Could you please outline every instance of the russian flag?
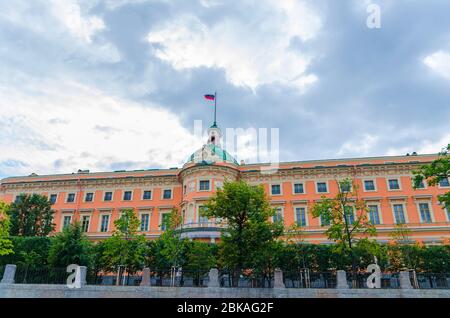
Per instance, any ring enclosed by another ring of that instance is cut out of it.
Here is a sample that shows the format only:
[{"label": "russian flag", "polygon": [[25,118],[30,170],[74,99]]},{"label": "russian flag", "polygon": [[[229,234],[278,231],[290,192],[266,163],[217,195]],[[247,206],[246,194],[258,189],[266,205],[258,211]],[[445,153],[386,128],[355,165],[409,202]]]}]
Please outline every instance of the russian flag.
[{"label": "russian flag", "polygon": [[204,99],[211,100],[215,100],[215,95],[207,94],[203,96],[206,98]]}]

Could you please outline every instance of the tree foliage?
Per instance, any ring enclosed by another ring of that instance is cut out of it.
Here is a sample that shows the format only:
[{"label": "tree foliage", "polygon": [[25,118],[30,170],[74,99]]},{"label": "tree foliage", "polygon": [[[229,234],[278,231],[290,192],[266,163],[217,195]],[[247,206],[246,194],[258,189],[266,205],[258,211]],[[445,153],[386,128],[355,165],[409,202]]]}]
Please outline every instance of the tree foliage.
[{"label": "tree foliage", "polygon": [[0,256],[8,255],[9,254],[13,253],[13,246],[11,241],[9,238],[10,222],[8,214],[9,205],[1,201],[0,202]]},{"label": "tree foliage", "polygon": [[[434,186],[438,184],[441,180],[450,177],[450,144],[444,149],[439,153],[438,158],[429,164],[423,165],[417,170],[413,172],[414,176],[413,181],[414,188],[419,188],[424,180],[430,186]],[[438,195],[438,200],[446,206],[450,208],[450,191],[442,195]]]},{"label": "tree foliage", "polygon": [[56,235],[51,242],[48,259],[48,264],[54,267],[66,267],[71,264],[76,264],[82,266],[86,266],[90,267],[92,263],[92,244],[85,235],[79,222],[75,222]]},{"label": "tree foliage", "polygon": [[[212,218],[221,218],[227,226],[222,235],[219,245],[219,262],[221,266],[233,271],[233,274],[235,278],[241,274],[243,269],[252,269],[256,271],[262,271],[269,264],[262,262],[262,255],[268,256],[275,247],[274,241],[282,235],[283,231],[283,226],[281,222],[270,223],[269,218],[273,216],[275,212],[271,207],[263,187],[249,185],[243,181],[236,182],[225,182],[223,188],[218,190],[210,199],[203,210],[203,215]],[[233,283],[237,283],[236,279]]]},{"label": "tree foliage", "polygon": [[328,198],[322,196],[321,201],[314,204],[312,211],[312,215],[321,219],[329,224],[326,234],[329,239],[337,243],[335,247],[336,251],[345,257],[349,255],[352,260],[352,269],[354,273],[357,265],[357,261],[354,249],[356,243],[361,239],[376,235],[376,230],[367,217],[368,210],[365,201],[358,197],[358,187],[352,180],[347,178],[341,181],[336,181],[338,186],[339,192],[334,198]]},{"label": "tree foliage", "polygon": [[54,212],[51,208],[51,203],[46,196],[38,194],[21,194],[16,201],[11,204],[8,212],[10,217],[11,223],[10,234],[13,236],[46,236],[54,230],[55,226],[53,219]]},{"label": "tree foliage", "polygon": [[147,247],[144,235],[138,234],[138,231],[140,223],[135,211],[131,209],[125,209],[120,218],[114,222],[115,228],[112,236],[103,242],[101,258],[99,262],[105,272],[112,272],[117,270],[119,265],[123,266],[122,270],[130,274],[132,274],[143,268],[143,266],[147,252]]}]

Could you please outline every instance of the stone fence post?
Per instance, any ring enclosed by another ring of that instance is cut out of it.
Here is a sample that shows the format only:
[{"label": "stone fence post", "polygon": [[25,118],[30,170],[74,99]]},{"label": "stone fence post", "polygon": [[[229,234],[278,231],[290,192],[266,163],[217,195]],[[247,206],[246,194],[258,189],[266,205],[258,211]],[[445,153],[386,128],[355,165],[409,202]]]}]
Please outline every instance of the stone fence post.
[{"label": "stone fence post", "polygon": [[79,286],[82,287],[86,286],[87,284],[86,280],[87,272],[87,267],[85,266],[80,266],[79,269],[79,278],[77,278],[79,281]]},{"label": "stone fence post", "polygon": [[151,286],[150,273],[150,268],[147,268],[147,267],[143,269],[142,278],[142,282],[141,280],[140,286]]},{"label": "stone fence post", "polygon": [[347,289],[349,288],[347,280],[346,273],[344,270],[338,270],[337,273],[337,284],[336,288],[339,289]]},{"label": "stone fence post", "polygon": [[400,271],[399,277],[400,281],[400,288],[403,289],[413,289],[412,285],[411,284],[410,275],[408,271]]},{"label": "stone fence post", "polygon": [[209,274],[208,287],[220,287],[219,282],[219,273],[217,268],[212,268],[211,270],[210,268]]},{"label": "stone fence post", "polygon": [[11,264],[7,264],[4,271],[3,277],[0,283],[5,284],[14,284],[14,281],[16,269],[16,265]]},{"label": "stone fence post", "polygon": [[277,268],[274,271],[274,288],[285,288],[285,285],[283,279],[283,273],[281,269]]}]

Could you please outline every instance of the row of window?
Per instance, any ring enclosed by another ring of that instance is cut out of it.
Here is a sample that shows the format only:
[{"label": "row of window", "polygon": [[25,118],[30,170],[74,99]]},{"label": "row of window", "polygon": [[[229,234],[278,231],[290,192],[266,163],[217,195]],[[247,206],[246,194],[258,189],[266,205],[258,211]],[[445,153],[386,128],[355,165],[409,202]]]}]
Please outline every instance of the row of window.
[{"label": "row of window", "polygon": [[[131,201],[133,197],[133,191],[127,190],[122,192],[122,201]],[[152,190],[143,190],[141,200],[152,200]],[[113,191],[104,191],[103,196],[103,201],[107,202],[113,200]],[[84,202],[94,202],[94,192],[86,192],[84,195]],[[66,203],[74,203],[76,200],[76,193],[66,193]],[[162,199],[172,199],[172,189],[164,189],[162,193]],[[50,194],[49,199],[52,204],[56,203],[58,196],[57,194]],[[16,202],[17,202],[18,197],[17,195]]]},{"label": "row of window", "polygon": [[[401,182],[400,178],[391,178],[387,180],[387,184],[388,190],[392,191],[401,190]],[[377,191],[376,183],[376,179],[367,179],[363,181],[363,188],[365,192]],[[328,181],[319,181],[315,183],[316,187],[316,193],[329,193],[328,185]],[[305,182],[293,182],[293,194],[305,194]],[[272,195],[282,195],[282,184],[271,184],[270,190]],[[443,188],[450,187],[449,179],[444,177],[439,183],[439,187]],[[347,192],[351,191],[351,184],[344,182],[340,184],[340,187],[343,192]],[[424,182],[421,183],[417,189],[424,189],[425,187]]]},{"label": "row of window", "polygon": [[[100,217],[100,221],[99,228],[100,232],[108,232],[110,224],[110,214],[102,214]],[[150,214],[146,213],[142,213],[140,216],[140,231],[144,232],[149,231]],[[81,226],[83,232],[88,232],[90,224],[91,216],[89,215],[81,215]],[[162,213],[161,216],[161,222],[160,227],[162,231],[166,230],[168,221],[171,213]],[[71,224],[72,220],[72,215],[64,215],[62,222],[62,229],[66,228]]]},{"label": "row of window", "polygon": [[[408,223],[404,203],[392,204],[392,210],[394,218],[396,224],[404,224]],[[434,222],[429,203],[425,202],[418,204],[421,222],[424,223],[432,223]],[[382,224],[381,215],[379,209],[379,205],[373,204],[368,204],[368,218],[371,223],[375,225]],[[308,225],[307,220],[306,207],[295,207],[294,211],[295,217],[295,221],[297,225],[303,227]],[[353,224],[355,220],[355,214],[354,207],[347,205],[345,215],[348,223]],[[283,208],[277,208],[275,215],[273,217],[273,222],[283,221]],[[330,225],[330,220],[327,220],[325,216],[321,216],[320,221],[320,226],[326,226]],[[446,208],[447,219],[450,223],[450,207]]]}]

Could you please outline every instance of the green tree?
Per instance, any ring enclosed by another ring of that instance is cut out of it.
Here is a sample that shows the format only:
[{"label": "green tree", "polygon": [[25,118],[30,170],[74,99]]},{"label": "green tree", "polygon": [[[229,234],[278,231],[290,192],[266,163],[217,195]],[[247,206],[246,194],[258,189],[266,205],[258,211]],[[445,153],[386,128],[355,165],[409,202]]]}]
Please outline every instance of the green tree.
[{"label": "green tree", "polygon": [[327,198],[323,195],[321,201],[314,204],[312,211],[313,217],[320,217],[323,222],[330,223],[326,232],[328,239],[336,242],[335,251],[344,257],[349,256],[352,263],[353,282],[356,280],[355,273],[356,275],[357,261],[354,249],[355,245],[359,239],[377,234],[375,228],[368,219],[367,214],[368,209],[364,201],[358,198],[357,185],[352,182],[352,180],[347,178],[341,181],[337,181],[339,192],[334,198]]},{"label": "green tree", "polygon": [[[439,153],[438,158],[429,164],[423,165],[417,170],[413,171],[414,176],[413,180],[413,184],[414,188],[419,188],[424,180],[430,186],[435,186],[442,180],[450,177],[450,144],[444,149]],[[450,191],[442,195],[438,195],[438,200],[443,203],[444,207],[450,207]]]},{"label": "green tree", "polygon": [[85,235],[79,222],[75,222],[56,235],[51,242],[48,259],[48,264],[54,267],[66,267],[71,264],[76,264],[82,266],[86,266],[90,267],[92,262],[92,244]]},{"label": "green tree", "polygon": [[0,256],[8,255],[9,254],[13,253],[13,246],[11,241],[9,238],[10,220],[7,212],[9,208],[9,206],[5,203],[1,201],[0,202]]},{"label": "green tree", "polygon": [[54,212],[51,208],[51,203],[46,196],[35,194],[21,194],[15,202],[11,204],[8,212],[10,216],[11,224],[10,232],[11,236],[46,236],[54,230],[55,226],[53,219]]},{"label": "green tree", "polygon": [[104,241],[104,244],[101,258],[98,262],[102,265],[104,272],[115,272],[120,264],[119,275],[119,279],[125,272],[130,275],[143,268],[143,267],[148,249],[146,243],[145,236],[138,233],[140,222],[134,210],[130,209],[125,209],[120,218],[114,222],[115,226],[115,229],[112,236]]},{"label": "green tree", "polygon": [[220,264],[232,272],[233,280],[233,285],[237,287],[238,279],[244,269],[252,269],[261,263],[254,261],[273,247],[273,242],[283,234],[283,227],[282,222],[270,222],[269,218],[273,216],[275,212],[271,207],[268,199],[262,186],[251,186],[243,181],[236,182],[225,182],[222,189],[220,189],[211,197],[203,210],[203,215],[212,218],[222,218],[228,227],[222,232],[221,241],[219,244],[219,260]]}]

